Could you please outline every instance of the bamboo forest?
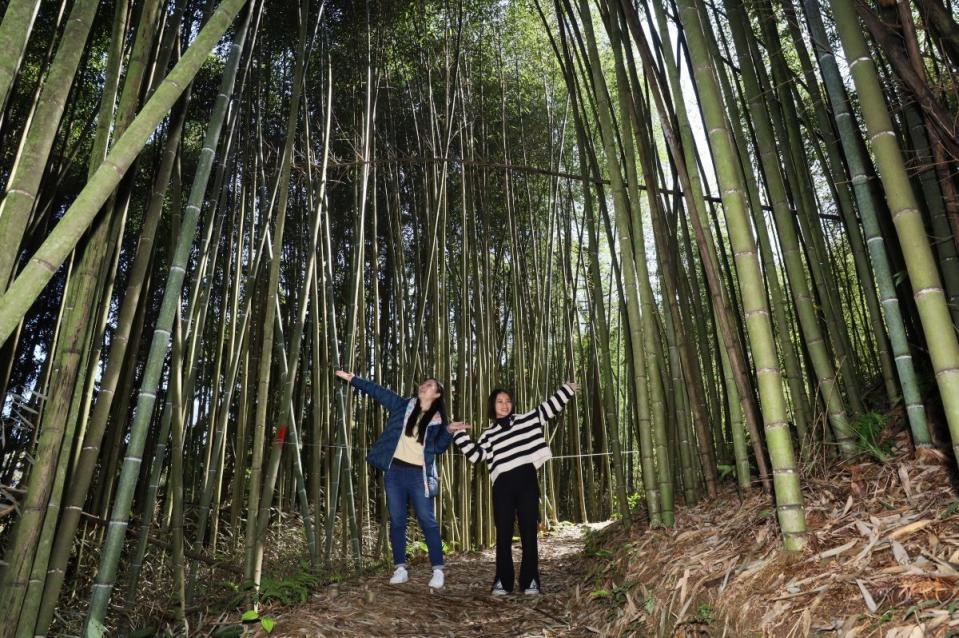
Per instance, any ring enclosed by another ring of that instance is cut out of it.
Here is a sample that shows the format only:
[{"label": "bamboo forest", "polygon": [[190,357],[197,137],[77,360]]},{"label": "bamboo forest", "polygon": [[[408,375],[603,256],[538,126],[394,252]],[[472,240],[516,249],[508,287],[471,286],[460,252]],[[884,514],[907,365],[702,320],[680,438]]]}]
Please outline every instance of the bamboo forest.
[{"label": "bamboo forest", "polygon": [[0,0],[0,437],[0,638],[56,636],[674,636],[947,638],[959,628],[959,0]]}]

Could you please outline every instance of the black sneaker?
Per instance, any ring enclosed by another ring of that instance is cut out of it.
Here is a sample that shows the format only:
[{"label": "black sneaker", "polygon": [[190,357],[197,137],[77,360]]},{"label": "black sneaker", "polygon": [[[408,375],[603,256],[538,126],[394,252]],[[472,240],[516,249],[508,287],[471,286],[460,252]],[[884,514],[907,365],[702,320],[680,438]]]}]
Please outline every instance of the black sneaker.
[{"label": "black sneaker", "polygon": [[491,590],[491,594],[495,596],[504,596],[508,593],[503,586],[500,580],[496,580]]}]

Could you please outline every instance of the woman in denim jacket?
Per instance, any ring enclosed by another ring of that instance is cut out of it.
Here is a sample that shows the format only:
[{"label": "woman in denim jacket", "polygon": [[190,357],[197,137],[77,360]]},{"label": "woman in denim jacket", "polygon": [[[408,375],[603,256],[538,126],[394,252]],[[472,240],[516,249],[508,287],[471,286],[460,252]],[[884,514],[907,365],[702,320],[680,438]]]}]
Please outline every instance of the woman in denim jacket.
[{"label": "woman in denim jacket", "polygon": [[443,386],[437,379],[429,378],[419,385],[417,398],[404,398],[388,389],[344,371],[336,371],[336,375],[372,398],[390,412],[382,434],[369,449],[366,462],[385,473],[386,500],[390,518],[390,538],[395,568],[390,584],[400,584],[409,581],[406,566],[406,532],[408,503],[412,501],[417,518],[425,536],[432,568],[431,588],[442,588],[444,583],[442,543],[439,526],[434,513],[433,499],[439,492],[439,474],[437,468],[437,456],[447,450],[453,438],[446,428],[447,424]]}]

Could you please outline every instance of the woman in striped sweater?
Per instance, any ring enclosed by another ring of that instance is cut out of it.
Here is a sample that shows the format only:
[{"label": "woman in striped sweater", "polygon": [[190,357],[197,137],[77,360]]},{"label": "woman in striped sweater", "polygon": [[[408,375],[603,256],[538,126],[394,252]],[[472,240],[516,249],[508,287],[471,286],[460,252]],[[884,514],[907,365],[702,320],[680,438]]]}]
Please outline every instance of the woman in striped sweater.
[{"label": "woman in striped sweater", "polygon": [[540,594],[541,582],[538,567],[537,527],[539,508],[539,486],[536,472],[552,455],[545,437],[545,423],[560,413],[579,388],[576,382],[567,382],[532,411],[515,415],[512,393],[502,388],[493,390],[488,399],[488,416],[493,423],[474,443],[465,431],[471,425],[461,422],[449,424],[448,430],[454,433],[453,439],[470,462],[486,461],[491,474],[494,518],[496,529],[496,571],[492,593],[501,596],[512,592],[514,584],[514,568],[512,560],[512,542],[514,522],[518,519],[522,552],[519,585],[525,594]]}]

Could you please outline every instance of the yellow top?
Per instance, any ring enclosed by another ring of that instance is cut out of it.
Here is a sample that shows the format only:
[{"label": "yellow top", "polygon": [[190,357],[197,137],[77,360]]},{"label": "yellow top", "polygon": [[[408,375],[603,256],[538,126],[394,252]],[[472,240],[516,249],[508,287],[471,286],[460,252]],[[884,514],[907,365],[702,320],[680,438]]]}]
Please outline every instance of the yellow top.
[{"label": "yellow top", "polygon": [[419,426],[418,422],[414,427],[413,432],[413,436],[407,436],[404,429],[400,436],[398,444],[394,454],[394,458],[415,465],[424,465],[424,446],[417,441]]}]

